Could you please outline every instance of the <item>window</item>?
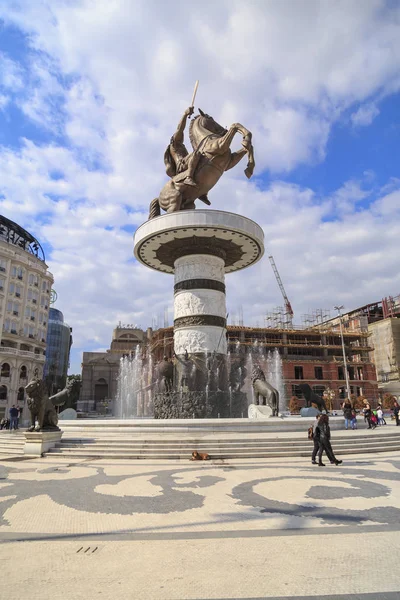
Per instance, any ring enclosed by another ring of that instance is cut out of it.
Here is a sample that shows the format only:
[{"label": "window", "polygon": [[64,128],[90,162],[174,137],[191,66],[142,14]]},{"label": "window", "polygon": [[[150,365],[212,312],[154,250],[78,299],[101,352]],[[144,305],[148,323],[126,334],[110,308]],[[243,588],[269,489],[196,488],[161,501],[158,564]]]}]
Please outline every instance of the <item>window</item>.
[{"label": "window", "polygon": [[359,380],[363,380],[363,367],[357,367],[357,376]]},{"label": "window", "polygon": [[316,386],[312,386],[314,387],[312,388],[314,392],[315,393],[320,396],[322,397],[325,391],[325,386],[317,385]]},{"label": "window", "polygon": [[323,368],[319,366],[314,368],[315,374],[315,379],[322,380],[323,380]]},{"label": "window", "polygon": [[37,287],[38,287],[39,281],[38,275],[31,273],[29,274],[28,283]]},{"label": "window", "polygon": [[7,304],[7,311],[13,313],[13,315],[18,316],[19,314],[19,306],[17,302],[15,302],[9,301]]},{"label": "window", "polygon": [[21,387],[18,389],[17,400],[19,402],[23,402],[25,397],[25,391],[23,387]]},{"label": "window", "polygon": [[4,259],[0,259],[0,272],[5,272],[6,270],[7,263],[6,262]]},{"label": "window", "polygon": [[9,332],[10,330],[10,328],[11,324],[10,319],[6,319],[4,323],[3,328],[5,332]]},{"label": "window", "polygon": [[3,386],[0,386],[0,400],[7,400],[8,391],[6,386],[5,385],[1,385]]},{"label": "window", "polygon": [[13,277],[17,277],[18,279],[22,279],[23,277],[23,270],[21,267],[13,266],[11,272],[11,273]]},{"label": "window", "polygon": [[294,370],[295,372],[295,379],[299,379],[303,380],[304,379],[303,372],[303,367],[301,366],[295,366]]},{"label": "window", "polygon": [[292,387],[292,395],[298,397],[296,398],[302,399],[304,398],[303,394],[298,385],[293,384]]},{"label": "window", "polygon": [[23,365],[20,369],[20,379],[27,379],[27,367]]},{"label": "window", "polygon": [[345,378],[344,367],[340,366],[338,368],[338,379],[341,380],[345,380]]},{"label": "window", "polygon": [[348,371],[349,377],[350,380],[354,380],[355,378],[355,371],[354,367],[348,367]]},{"label": "window", "polygon": [[11,328],[10,332],[13,334],[17,334],[18,333],[17,330],[18,325],[17,322],[13,321],[11,323]]},{"label": "window", "polygon": [[0,373],[1,377],[10,377],[10,365],[7,363],[3,363],[1,367],[1,371]]},{"label": "window", "polygon": [[1,278],[0,279],[0,290],[4,290],[5,284],[5,279]]}]

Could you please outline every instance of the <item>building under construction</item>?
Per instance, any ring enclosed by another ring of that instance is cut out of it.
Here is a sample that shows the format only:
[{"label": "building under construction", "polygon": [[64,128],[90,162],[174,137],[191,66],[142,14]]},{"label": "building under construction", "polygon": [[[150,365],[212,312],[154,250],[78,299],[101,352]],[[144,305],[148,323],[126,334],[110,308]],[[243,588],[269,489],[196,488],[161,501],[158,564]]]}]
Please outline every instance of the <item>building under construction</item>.
[{"label": "building under construction", "polygon": [[[379,301],[365,305],[342,315],[343,326],[347,332],[360,329],[368,331],[370,343],[372,348],[371,359],[375,366],[379,391],[381,395],[388,393],[399,399],[400,395],[400,295],[386,297]],[[339,324],[339,317],[327,321],[326,326],[337,328]]]}]

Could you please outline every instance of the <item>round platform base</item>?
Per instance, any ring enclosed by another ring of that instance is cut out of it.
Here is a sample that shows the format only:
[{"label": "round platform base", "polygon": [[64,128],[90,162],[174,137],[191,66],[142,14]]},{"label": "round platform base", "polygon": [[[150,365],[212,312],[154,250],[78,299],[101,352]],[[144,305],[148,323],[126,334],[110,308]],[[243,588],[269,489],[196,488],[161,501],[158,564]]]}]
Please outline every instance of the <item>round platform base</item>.
[{"label": "round platform base", "polygon": [[259,225],[250,219],[233,213],[206,209],[197,209],[166,214],[146,222],[137,229],[134,238],[134,253],[137,260],[150,268],[166,273],[173,274],[175,269],[175,261],[182,256],[201,255],[220,256],[224,261],[225,273],[233,272],[247,267],[257,262],[264,254],[263,231]]}]

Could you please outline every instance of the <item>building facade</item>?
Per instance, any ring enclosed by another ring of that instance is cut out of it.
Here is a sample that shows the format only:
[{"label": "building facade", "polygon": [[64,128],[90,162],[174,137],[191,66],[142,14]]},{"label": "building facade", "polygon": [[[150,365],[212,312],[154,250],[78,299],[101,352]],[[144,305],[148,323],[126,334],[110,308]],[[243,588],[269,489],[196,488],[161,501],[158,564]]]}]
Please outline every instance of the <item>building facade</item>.
[{"label": "building facade", "polygon": [[[240,326],[227,326],[229,357],[231,369],[235,369],[237,362],[242,370],[246,369],[247,357],[251,351],[255,361],[259,352],[263,353],[277,349],[282,360],[282,372],[287,400],[296,395],[302,405],[303,397],[298,384],[308,383],[319,396],[329,389],[333,392],[332,409],[338,409],[346,394],[346,384],[340,332],[338,324],[318,328],[302,329],[255,328]],[[368,327],[357,327],[353,322],[353,330],[344,330],[344,340],[351,393],[357,396],[364,396],[373,401],[378,399],[378,390],[375,369],[370,356],[371,350]],[[173,327],[158,330],[153,333],[151,347],[156,362],[165,354],[172,358],[173,346]]]},{"label": "building facade", "polygon": [[44,377],[48,383],[50,393],[54,393],[65,386],[69,365],[70,350],[72,343],[72,328],[64,322],[64,318],[63,313],[59,310],[54,308],[50,308],[46,341],[46,361],[44,367]]},{"label": "building facade", "polygon": [[84,352],[82,364],[82,382],[80,394],[80,399],[78,403],[78,409],[85,412],[92,411],[102,412],[104,405],[108,403],[116,397],[117,391],[117,381],[121,357],[135,352],[148,341],[148,337],[152,335],[150,328],[147,333],[135,326],[125,325],[120,324],[114,329],[110,348],[105,352]]},{"label": "building facade", "polygon": [[[386,297],[379,301],[355,309],[342,316],[344,328],[348,330],[361,325],[367,329],[370,337],[371,359],[375,366],[379,392],[381,396],[388,393],[400,400],[400,295]],[[338,317],[331,322],[338,323]]]},{"label": "building facade", "polygon": [[42,377],[45,361],[46,341],[51,289],[53,282],[53,276],[48,270],[43,251],[38,241],[28,232],[12,221],[0,215],[0,330],[1,334],[0,345],[0,418],[8,415],[9,408],[14,404],[24,408],[26,400],[24,387],[34,375]]}]

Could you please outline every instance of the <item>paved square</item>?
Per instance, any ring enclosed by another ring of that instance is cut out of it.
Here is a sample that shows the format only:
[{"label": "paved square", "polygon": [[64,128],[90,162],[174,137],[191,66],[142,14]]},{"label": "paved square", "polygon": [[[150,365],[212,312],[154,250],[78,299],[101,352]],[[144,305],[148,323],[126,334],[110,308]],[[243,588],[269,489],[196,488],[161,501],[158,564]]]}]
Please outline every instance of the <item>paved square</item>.
[{"label": "paved square", "polygon": [[178,461],[70,460],[50,457],[34,460],[1,460],[0,468],[0,557],[4,582],[16,582],[0,588],[0,599],[109,598],[202,599],[242,598],[353,598],[387,600],[400,599],[400,572],[398,564],[400,545],[400,456],[399,452],[346,458],[342,466],[313,467],[306,459],[212,461],[203,463]]}]

